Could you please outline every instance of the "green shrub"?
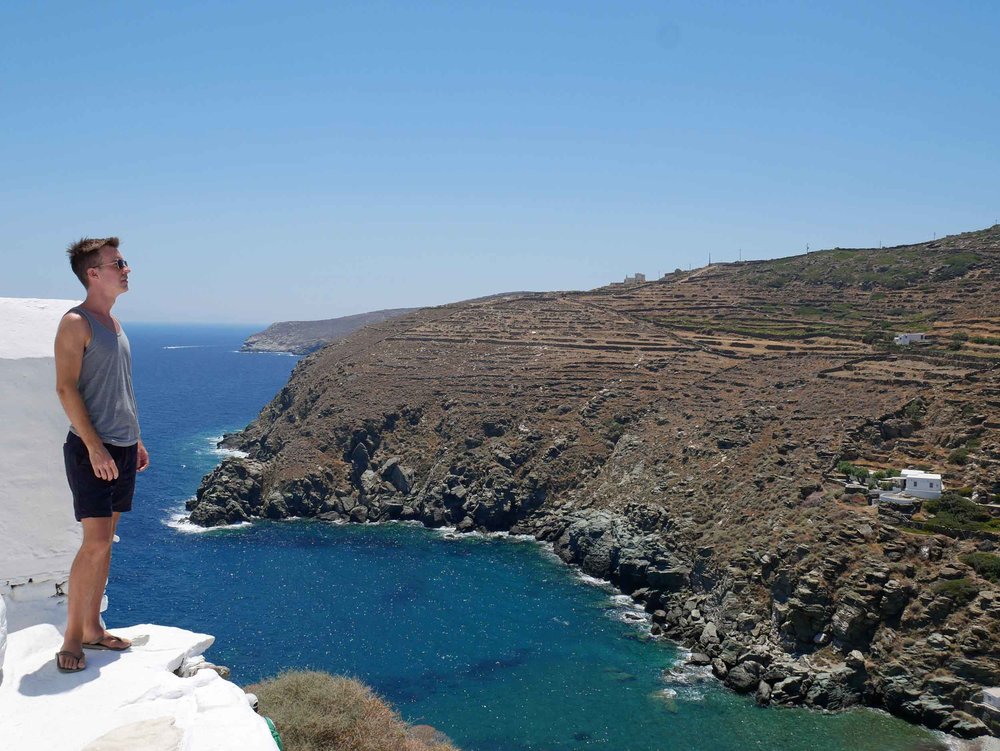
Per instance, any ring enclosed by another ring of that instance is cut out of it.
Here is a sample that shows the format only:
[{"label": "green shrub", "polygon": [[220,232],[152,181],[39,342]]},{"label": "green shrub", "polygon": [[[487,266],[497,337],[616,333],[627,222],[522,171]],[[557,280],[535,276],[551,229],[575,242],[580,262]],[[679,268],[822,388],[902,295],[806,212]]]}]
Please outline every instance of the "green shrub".
[{"label": "green shrub", "polygon": [[958,495],[959,495],[970,499],[974,491],[974,489],[970,486],[963,486],[952,491]]},{"label": "green shrub", "polygon": [[839,461],[836,467],[837,472],[845,475],[850,478],[851,477],[863,480],[867,480],[869,476],[869,470],[852,464],[847,461]]},{"label": "green shrub", "polygon": [[612,443],[617,443],[626,430],[626,427],[623,421],[616,417],[610,418],[604,421],[603,426],[604,430],[603,434],[606,439]]},{"label": "green shrub", "polygon": [[979,588],[975,583],[968,579],[963,578],[954,580],[939,580],[932,585],[931,589],[935,594],[948,596],[952,599],[959,605],[964,605],[973,601],[979,595]]},{"label": "green shrub", "polygon": [[969,448],[961,447],[953,450],[949,455],[947,459],[948,463],[959,465],[965,465],[968,461]]},{"label": "green shrub", "polygon": [[890,339],[888,333],[884,331],[875,329],[868,329],[862,335],[862,342],[868,344],[889,343]]},{"label": "green shrub", "polygon": [[946,534],[962,531],[1000,531],[1000,519],[994,519],[985,508],[955,493],[944,493],[939,499],[928,500],[923,506],[924,511],[934,516],[926,525],[928,529]]},{"label": "green shrub", "polygon": [[270,717],[281,735],[285,748],[291,751],[449,751],[455,751],[454,747],[425,726],[419,729],[408,727],[394,711],[365,686],[355,681],[321,672],[305,671],[291,671],[245,688],[258,696],[261,714]]},{"label": "green shrub", "polygon": [[978,575],[993,582],[1000,583],[1000,556],[984,552],[975,552],[961,555],[960,560],[974,569]]}]

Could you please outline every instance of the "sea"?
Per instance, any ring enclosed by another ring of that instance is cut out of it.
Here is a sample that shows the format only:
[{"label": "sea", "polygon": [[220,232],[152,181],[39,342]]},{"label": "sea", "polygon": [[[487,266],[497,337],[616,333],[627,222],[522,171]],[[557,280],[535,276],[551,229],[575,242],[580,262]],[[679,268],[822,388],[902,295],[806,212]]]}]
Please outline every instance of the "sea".
[{"label": "sea", "polygon": [[758,708],[751,699],[725,690],[705,669],[685,666],[686,651],[671,643],[650,639],[648,617],[625,597],[563,564],[549,549],[533,540],[506,536],[461,535],[404,524],[338,525],[306,520],[268,521],[204,532],[184,521],[184,502],[193,497],[201,480],[227,453],[216,446],[223,434],[244,428],[285,383],[299,358],[290,355],[239,353],[240,343],[255,327],[133,324],[128,326],[143,439],[151,454],[151,467],[139,477],[134,509],[120,523],[109,585],[109,627],[158,622],[216,636],[207,659],[231,668],[233,680],[242,686],[293,669],[321,670],[358,678],[392,704],[409,723],[434,725],[464,751],[745,751],[749,749],[801,751],[909,751],[947,748],[947,738],[867,708],[832,715],[801,709]]}]

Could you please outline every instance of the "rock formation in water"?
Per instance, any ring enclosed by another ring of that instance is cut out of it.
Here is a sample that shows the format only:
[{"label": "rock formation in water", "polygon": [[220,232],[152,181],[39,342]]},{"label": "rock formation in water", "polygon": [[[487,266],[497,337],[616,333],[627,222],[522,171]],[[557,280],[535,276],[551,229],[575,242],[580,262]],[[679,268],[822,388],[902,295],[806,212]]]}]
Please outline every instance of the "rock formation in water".
[{"label": "rock formation in water", "polygon": [[[190,508],[192,522],[208,526],[255,518],[312,517],[359,522],[402,518],[467,530],[510,530],[550,541],[561,558],[628,591],[652,613],[656,631],[695,647],[695,657],[735,690],[754,694],[758,702],[837,709],[862,702],[955,734],[972,736],[1000,728],[981,691],[1000,684],[1000,585],[995,581],[998,538],[986,504],[1000,494],[1000,315],[994,302],[1000,279],[1000,226],[917,245],[865,250],[838,249],[771,261],[719,264],[645,283],[584,292],[517,295],[426,309],[368,327],[299,362],[289,383],[235,441],[250,457],[226,460],[206,478]],[[838,471],[846,462],[881,471],[919,466],[944,473],[945,485],[964,494],[959,503],[913,519],[880,509],[846,490]],[[894,347],[892,335],[917,330],[932,335],[924,346]]]}]

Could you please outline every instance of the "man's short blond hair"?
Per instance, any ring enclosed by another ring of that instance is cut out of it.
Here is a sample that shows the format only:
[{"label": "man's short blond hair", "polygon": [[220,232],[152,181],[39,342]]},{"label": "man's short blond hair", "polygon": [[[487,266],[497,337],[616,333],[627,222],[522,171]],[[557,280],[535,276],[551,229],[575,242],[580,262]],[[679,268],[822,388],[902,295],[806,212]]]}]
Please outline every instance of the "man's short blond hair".
[{"label": "man's short blond hair", "polygon": [[86,289],[88,287],[87,276],[87,270],[95,265],[99,260],[99,252],[104,246],[119,247],[119,238],[114,237],[106,238],[82,238],[68,247],[67,252],[70,259],[71,268]]}]

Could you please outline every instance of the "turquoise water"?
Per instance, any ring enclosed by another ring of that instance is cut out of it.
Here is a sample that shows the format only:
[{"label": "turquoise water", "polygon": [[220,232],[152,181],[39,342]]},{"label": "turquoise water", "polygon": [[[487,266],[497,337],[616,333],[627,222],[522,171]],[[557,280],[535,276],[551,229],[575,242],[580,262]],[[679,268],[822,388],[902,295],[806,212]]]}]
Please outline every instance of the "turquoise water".
[{"label": "turquoise water", "polygon": [[220,459],[213,441],[225,431],[241,428],[284,383],[297,358],[235,353],[247,329],[134,326],[130,328],[144,438],[154,459],[150,471],[141,477],[135,511],[122,522],[109,591],[109,625],[152,621],[214,634],[218,639],[208,658],[233,668],[233,679],[242,685],[290,668],[312,668],[359,677],[392,702],[409,721],[435,725],[466,751],[567,751],[592,748],[625,751],[773,749],[898,751],[939,746],[935,735],[869,710],[829,716],[800,710],[763,710],[722,688],[703,673],[681,667],[676,647],[646,639],[646,624],[626,599],[580,578],[535,542],[499,537],[466,536],[451,540],[445,533],[404,525],[337,526],[303,521],[269,523],[197,534],[173,523],[200,480]]}]

